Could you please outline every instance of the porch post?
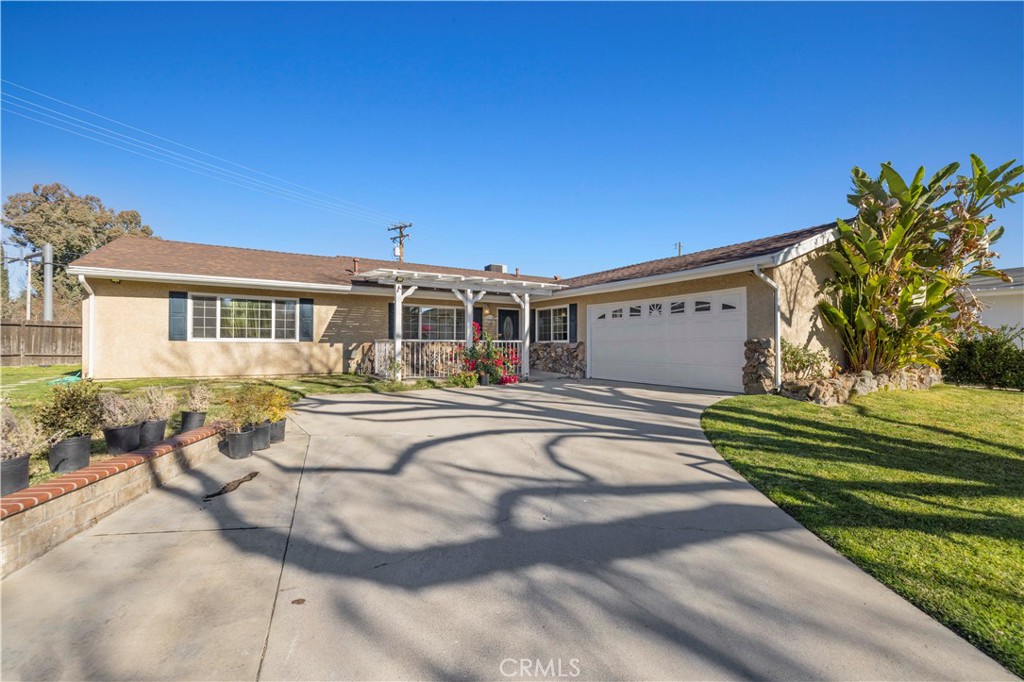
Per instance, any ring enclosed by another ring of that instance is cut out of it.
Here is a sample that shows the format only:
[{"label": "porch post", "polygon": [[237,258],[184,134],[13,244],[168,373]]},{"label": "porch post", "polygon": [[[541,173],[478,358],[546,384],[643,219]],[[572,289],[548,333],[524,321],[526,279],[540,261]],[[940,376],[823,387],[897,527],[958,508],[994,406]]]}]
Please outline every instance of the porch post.
[{"label": "porch post", "polygon": [[530,372],[530,344],[531,324],[530,301],[530,294],[526,291],[522,297],[523,301],[522,310],[522,320],[521,324],[522,330],[522,343],[523,351],[521,360],[522,366],[523,378],[528,380]]},{"label": "porch post", "polygon": [[389,378],[395,381],[401,381],[402,377],[402,369],[400,365],[402,357],[403,323],[402,321],[403,311],[403,288],[401,283],[395,283],[395,290],[394,315],[394,358],[397,362],[394,366],[398,368],[394,376]]},{"label": "porch post", "polygon": [[402,359],[402,351],[403,329],[402,323],[403,315],[403,303],[405,299],[411,295],[417,290],[418,286],[413,286],[404,292],[401,282],[396,282],[395,287],[394,320],[394,357],[397,362],[395,376],[390,378],[396,381],[401,381],[403,372],[401,367]]},{"label": "porch post", "polygon": [[510,294],[514,301],[519,304],[522,311],[520,323],[520,334],[522,341],[521,369],[523,378],[528,380],[530,367],[529,363],[530,335],[531,324],[530,319],[530,293],[524,292],[521,296],[515,293]]},{"label": "porch post", "polygon": [[452,293],[464,304],[465,343],[468,350],[473,344],[473,306],[482,299],[487,291],[480,291],[475,293],[469,289],[464,290],[452,289]]}]

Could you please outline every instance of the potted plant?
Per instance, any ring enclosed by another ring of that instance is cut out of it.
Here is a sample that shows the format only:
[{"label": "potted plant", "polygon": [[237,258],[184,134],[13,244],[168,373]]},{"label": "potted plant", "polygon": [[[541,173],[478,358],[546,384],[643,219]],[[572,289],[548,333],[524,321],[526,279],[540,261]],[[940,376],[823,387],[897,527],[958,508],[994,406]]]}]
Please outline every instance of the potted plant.
[{"label": "potted plant", "polygon": [[29,463],[31,455],[44,451],[54,440],[47,437],[41,428],[32,420],[16,417],[8,407],[4,406],[2,412],[2,433],[0,433],[0,495],[7,495],[27,487],[29,482]]},{"label": "potted plant", "polygon": [[274,390],[268,396],[266,407],[267,413],[267,417],[270,423],[270,443],[276,443],[285,441],[287,415],[291,410],[291,398],[286,392],[279,390]]},{"label": "potted plant", "polygon": [[185,393],[185,405],[186,409],[182,411],[180,434],[203,426],[212,396],[210,388],[206,384],[198,383],[189,386]]},{"label": "potted plant", "polygon": [[252,424],[256,417],[251,392],[242,389],[236,392],[228,398],[226,418],[229,424],[228,428],[224,431],[224,438],[227,444],[227,453],[230,458],[237,459],[249,457],[253,451],[253,444],[254,428]]},{"label": "potted plant", "polygon": [[131,452],[139,448],[144,409],[140,401],[136,398],[127,398],[117,393],[101,393],[100,400],[102,415],[102,427],[109,454],[116,455]]},{"label": "potted plant", "polygon": [[167,422],[176,407],[176,400],[161,387],[148,387],[140,398],[143,407],[144,417],[140,430],[140,447],[147,447],[163,440],[165,436]]},{"label": "potted plant", "polygon": [[240,391],[241,399],[251,407],[250,420],[249,426],[253,427],[253,450],[263,450],[268,448],[270,444],[271,419],[271,405],[277,392],[274,388],[267,386],[260,386],[253,384],[247,384]]},{"label": "potted plant", "polygon": [[516,383],[519,377],[513,372],[518,362],[518,357],[514,349],[503,349],[496,346],[490,336],[482,333],[479,324],[474,322],[474,344],[463,352],[467,371],[475,373],[479,376],[479,385],[501,384]]},{"label": "potted plant", "polygon": [[54,385],[50,401],[40,408],[37,418],[37,423],[48,438],[61,439],[49,448],[49,464],[52,472],[69,472],[88,466],[92,434],[100,427],[102,417],[98,387],[91,381],[79,381],[71,383]]}]

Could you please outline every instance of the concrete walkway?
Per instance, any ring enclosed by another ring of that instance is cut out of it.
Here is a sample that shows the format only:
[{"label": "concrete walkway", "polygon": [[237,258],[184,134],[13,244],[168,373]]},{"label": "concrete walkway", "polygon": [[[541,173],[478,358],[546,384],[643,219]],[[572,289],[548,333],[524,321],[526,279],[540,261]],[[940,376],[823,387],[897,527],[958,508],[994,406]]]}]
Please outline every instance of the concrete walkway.
[{"label": "concrete walkway", "polygon": [[[720,459],[701,434],[698,414],[722,395],[568,381],[468,391],[436,390],[400,394],[313,397],[300,404],[286,443],[244,461],[218,460],[125,508],[2,582],[2,679],[377,680],[404,679],[744,679],[1011,679],[1004,669],[847,562],[749,486]],[[254,470],[260,475],[228,494],[203,502],[202,496]]]}]

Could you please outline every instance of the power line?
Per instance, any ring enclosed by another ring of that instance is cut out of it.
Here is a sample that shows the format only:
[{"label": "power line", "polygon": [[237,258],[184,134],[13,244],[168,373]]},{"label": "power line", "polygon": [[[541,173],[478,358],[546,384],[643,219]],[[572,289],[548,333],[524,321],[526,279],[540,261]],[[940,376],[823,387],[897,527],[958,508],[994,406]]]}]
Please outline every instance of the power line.
[{"label": "power line", "polygon": [[[333,208],[350,216],[375,222],[387,220],[385,215],[375,215],[355,210],[334,202],[330,202],[261,180],[252,178],[232,170],[226,170],[215,165],[181,154],[84,120],[3,92],[5,104],[23,109],[37,116],[42,116],[66,125],[71,125],[93,134],[100,135],[118,142],[140,148],[148,152],[170,157],[172,160],[200,167],[211,172],[227,175],[244,182],[253,183],[270,190],[281,192],[326,207]],[[11,98],[27,103],[11,102]],[[45,113],[47,110],[58,116]],[[34,107],[45,111],[39,111],[29,107]]]},{"label": "power line", "polygon": [[6,79],[0,78],[2,82],[77,110],[174,145],[186,149],[251,172],[328,198],[355,209],[374,214],[390,221],[394,217],[372,209],[334,197],[324,192],[298,184],[288,180],[204,151],[123,122],[27,87]]},{"label": "power line", "polygon": [[135,149],[117,144],[98,138],[7,108],[0,107],[5,112],[82,137],[89,140],[135,154],[139,156],[194,173],[239,187],[277,198],[331,211],[350,217],[356,217],[360,219],[367,220],[366,218],[355,216],[339,209],[314,203],[309,200],[273,193],[251,185],[247,185],[232,181],[231,179],[205,172],[201,169],[188,167],[160,157],[151,155]]},{"label": "power line", "polygon": [[[253,177],[146,141],[57,110],[7,92],[5,96],[6,104],[24,109],[37,116],[44,116],[65,125],[72,125],[95,135],[101,135],[121,143],[139,147],[145,151],[171,157],[171,160],[158,158],[74,131],[27,115],[8,108],[8,112],[79,136],[173,166],[255,191],[264,189],[280,193],[286,196],[271,195],[330,210],[360,219],[371,221],[393,221],[392,217],[387,214],[340,199],[328,194],[218,156],[131,125],[5,79],[0,79],[4,83],[71,108],[201,155],[302,190],[301,192]],[[256,186],[241,185],[226,178],[202,172],[200,170],[222,174]],[[170,161],[176,161],[193,165],[199,168],[186,168]],[[48,115],[45,111],[51,112],[63,118]],[[327,197],[325,200],[309,194]],[[20,104],[12,99],[25,103]]]}]

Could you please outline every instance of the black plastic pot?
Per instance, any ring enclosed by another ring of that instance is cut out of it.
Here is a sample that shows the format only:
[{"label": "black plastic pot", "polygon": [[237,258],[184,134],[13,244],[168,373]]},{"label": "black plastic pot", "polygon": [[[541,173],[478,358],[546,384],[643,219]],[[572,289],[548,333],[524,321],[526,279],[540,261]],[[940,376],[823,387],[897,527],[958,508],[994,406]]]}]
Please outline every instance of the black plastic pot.
[{"label": "black plastic pot", "polygon": [[138,449],[140,445],[140,440],[141,422],[133,425],[128,426],[105,429],[103,431],[109,454],[116,455],[127,453]]},{"label": "black plastic pot", "polygon": [[29,454],[0,462],[0,495],[7,495],[18,491],[28,486],[29,478]]},{"label": "black plastic pot", "polygon": [[147,447],[163,441],[165,436],[167,420],[147,420],[142,423],[140,430],[140,438],[139,447]]},{"label": "black plastic pot", "polygon": [[478,385],[484,386],[488,386],[490,383],[490,374],[484,373],[479,375]]},{"label": "black plastic pot", "polygon": [[253,443],[254,429],[251,427],[245,427],[241,431],[235,432],[226,432],[227,450],[228,456],[233,459],[239,459],[251,456],[253,449]]},{"label": "black plastic pot", "polygon": [[49,448],[49,464],[51,472],[67,473],[88,466],[90,454],[91,436],[85,435],[62,440]]},{"label": "black plastic pot", "polygon": [[286,418],[275,422],[271,422],[270,427],[270,443],[277,443],[285,441],[286,429]]},{"label": "black plastic pot", "polygon": [[249,425],[254,429],[253,442],[253,451],[268,449],[270,445],[270,438],[271,424],[268,420],[263,423]]},{"label": "black plastic pot", "polygon": [[202,412],[182,411],[180,434],[203,426],[205,422],[206,412]]}]

